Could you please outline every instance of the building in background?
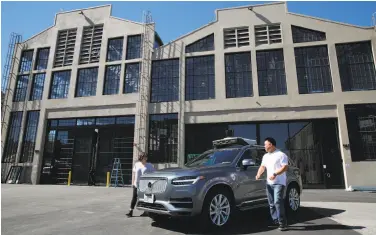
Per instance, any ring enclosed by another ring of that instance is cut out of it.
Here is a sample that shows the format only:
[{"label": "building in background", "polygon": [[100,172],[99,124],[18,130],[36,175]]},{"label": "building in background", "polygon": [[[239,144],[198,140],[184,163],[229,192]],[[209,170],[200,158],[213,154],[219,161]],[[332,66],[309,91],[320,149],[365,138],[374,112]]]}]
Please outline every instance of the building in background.
[{"label": "building in background", "polygon": [[[376,133],[375,121],[376,111],[376,83],[375,60],[376,34],[375,28],[349,25],[288,12],[284,2],[216,10],[216,20],[165,45],[154,31],[154,24],[136,23],[110,16],[111,5],[56,14],[55,25],[23,43],[24,49],[17,51],[16,57],[22,60],[14,72],[18,77],[10,80],[15,96],[7,102],[13,107],[6,117],[7,131],[2,133],[3,145],[2,166],[17,165],[29,168],[22,174],[25,182],[40,183],[47,182],[66,183],[67,171],[72,170],[72,183],[87,184],[89,172],[94,171],[98,181],[104,183],[106,172],[111,171],[113,158],[122,158],[127,184],[131,176],[131,167],[139,148],[133,146],[133,141],[149,153],[149,160],[158,168],[184,165],[189,155],[198,154],[211,147],[211,141],[225,136],[226,129],[234,129],[234,135],[257,139],[260,145],[265,137],[274,136],[278,145],[304,173],[306,187],[357,187],[362,188],[375,187]],[[43,173],[52,164],[53,172]],[[51,174],[56,175],[51,182]]]}]

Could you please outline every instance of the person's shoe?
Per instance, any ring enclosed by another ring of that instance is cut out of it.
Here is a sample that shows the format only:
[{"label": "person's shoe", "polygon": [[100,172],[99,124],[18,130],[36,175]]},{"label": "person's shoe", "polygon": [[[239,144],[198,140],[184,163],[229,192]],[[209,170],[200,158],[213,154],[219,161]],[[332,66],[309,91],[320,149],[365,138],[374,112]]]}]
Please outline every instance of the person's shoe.
[{"label": "person's shoe", "polygon": [[272,222],[271,220],[269,227],[278,227],[279,225],[279,224],[278,220],[273,220]]},{"label": "person's shoe", "polygon": [[125,215],[128,217],[132,217],[133,215],[133,210],[131,210]]},{"label": "person's shoe", "polygon": [[287,230],[287,226],[284,224],[279,224],[278,230],[279,229],[281,231],[286,231]]}]

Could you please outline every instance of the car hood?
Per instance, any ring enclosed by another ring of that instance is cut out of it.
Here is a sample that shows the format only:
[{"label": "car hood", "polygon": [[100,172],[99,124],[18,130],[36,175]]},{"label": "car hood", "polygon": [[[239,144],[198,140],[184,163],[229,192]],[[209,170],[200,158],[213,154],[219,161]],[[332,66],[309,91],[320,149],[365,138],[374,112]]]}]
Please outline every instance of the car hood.
[{"label": "car hood", "polygon": [[145,174],[144,177],[168,177],[172,176],[176,177],[185,176],[190,176],[203,175],[223,171],[223,168],[229,167],[228,165],[224,166],[219,166],[191,167],[184,167],[166,168],[155,171],[152,173]]}]

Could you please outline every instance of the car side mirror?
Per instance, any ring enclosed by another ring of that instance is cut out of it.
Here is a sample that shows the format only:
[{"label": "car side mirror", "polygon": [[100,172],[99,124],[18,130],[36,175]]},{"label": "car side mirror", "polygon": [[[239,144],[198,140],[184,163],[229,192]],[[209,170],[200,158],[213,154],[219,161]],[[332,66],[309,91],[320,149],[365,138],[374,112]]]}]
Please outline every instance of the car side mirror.
[{"label": "car side mirror", "polygon": [[242,162],[242,164],[244,168],[245,169],[250,166],[255,166],[256,164],[254,163],[256,162],[251,159],[244,159]]}]

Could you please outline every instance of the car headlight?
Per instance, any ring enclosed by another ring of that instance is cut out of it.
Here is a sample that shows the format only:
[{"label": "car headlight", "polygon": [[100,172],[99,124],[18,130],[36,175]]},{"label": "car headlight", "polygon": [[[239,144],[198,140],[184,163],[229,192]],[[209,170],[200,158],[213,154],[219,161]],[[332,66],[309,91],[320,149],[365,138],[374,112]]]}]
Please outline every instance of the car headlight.
[{"label": "car headlight", "polygon": [[204,179],[206,177],[202,176],[186,176],[184,177],[179,177],[172,180],[172,184],[175,185],[189,185],[194,184],[200,180]]}]

